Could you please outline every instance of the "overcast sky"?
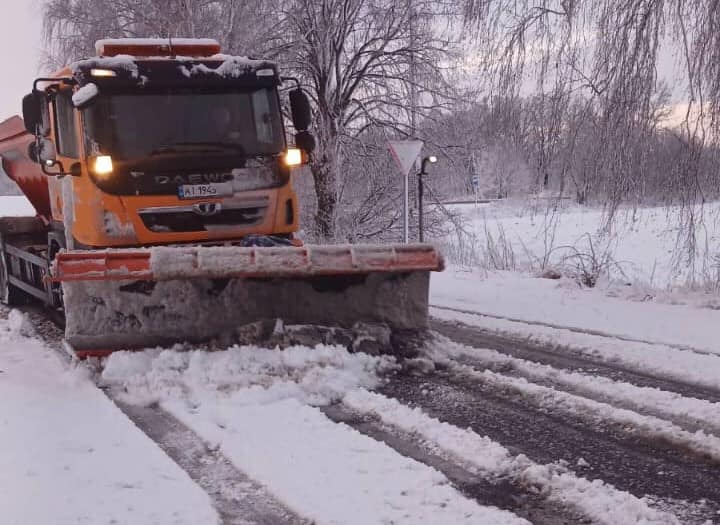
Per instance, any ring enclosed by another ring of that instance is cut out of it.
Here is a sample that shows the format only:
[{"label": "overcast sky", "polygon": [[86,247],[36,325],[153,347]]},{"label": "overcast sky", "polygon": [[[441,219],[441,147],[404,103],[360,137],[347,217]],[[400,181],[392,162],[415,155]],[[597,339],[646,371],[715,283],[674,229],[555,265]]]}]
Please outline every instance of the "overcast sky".
[{"label": "overcast sky", "polygon": [[39,0],[0,0],[0,64],[2,64],[2,73],[0,73],[0,121],[4,120],[15,114],[20,114],[22,97],[32,89],[32,82],[40,71],[39,67],[42,49],[40,4]]}]

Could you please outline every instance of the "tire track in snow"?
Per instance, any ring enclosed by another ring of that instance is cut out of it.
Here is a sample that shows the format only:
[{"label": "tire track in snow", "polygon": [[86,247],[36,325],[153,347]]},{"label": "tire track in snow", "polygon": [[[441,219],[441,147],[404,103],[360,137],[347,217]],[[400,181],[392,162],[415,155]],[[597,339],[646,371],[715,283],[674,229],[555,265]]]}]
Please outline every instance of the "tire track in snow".
[{"label": "tire track in snow", "polygon": [[586,421],[567,413],[529,406],[526,400],[516,392],[449,373],[439,371],[425,376],[402,373],[378,390],[383,394],[407,405],[419,407],[431,416],[460,428],[470,428],[480,435],[486,435],[505,446],[514,454],[525,454],[537,463],[543,464],[564,461],[581,475],[590,479],[600,479],[639,497],[651,495],[661,499],[680,499],[692,502],[707,500],[709,509],[702,513],[703,519],[716,520],[720,511],[720,468],[679,454],[676,450],[656,443],[652,444],[630,432],[620,432],[613,428],[588,425]]},{"label": "tire track in snow", "polygon": [[551,502],[576,509],[586,516],[585,522],[612,525],[649,524],[680,525],[674,511],[650,509],[647,502],[606,484],[600,480],[590,481],[569,472],[565,466],[555,463],[542,465],[534,462],[523,455],[513,456],[510,451],[499,443],[470,429],[462,429],[432,417],[419,408],[411,408],[395,399],[363,390],[354,390],[345,396],[342,402],[357,411],[375,418],[396,429],[415,435],[436,449],[438,453],[492,478],[511,479],[516,483],[538,493]]},{"label": "tire track in snow", "polygon": [[157,406],[140,406],[124,403],[111,391],[105,390],[108,396],[145,434],[162,448],[171,459],[190,475],[193,480],[209,495],[221,517],[223,525],[310,525],[310,521],[300,518],[282,505],[258,483],[248,477],[238,469],[217,449],[210,449],[200,437],[172,416]]},{"label": "tire track in snow", "polygon": [[686,397],[692,397],[720,404],[720,389],[714,389],[646,372],[599,359],[594,359],[571,348],[560,346],[550,346],[500,334],[481,328],[467,325],[457,321],[447,321],[432,318],[430,322],[431,329],[453,341],[470,346],[492,349],[516,358],[546,365],[556,368],[589,373],[616,381],[629,383],[639,386],[653,388],[676,393]]},{"label": "tire track in snow", "polygon": [[539,494],[530,492],[507,479],[490,479],[478,472],[471,472],[467,467],[441,455],[428,444],[418,437],[383,424],[375,418],[360,413],[342,404],[336,404],[323,408],[324,414],[333,421],[345,424],[373,439],[384,443],[403,455],[434,468],[444,474],[461,493],[483,505],[490,505],[512,512],[536,525],[564,525],[588,523],[588,518],[574,510],[556,503],[548,501]]},{"label": "tire track in snow", "polygon": [[[302,519],[283,506],[259,484],[251,479],[238,469],[219,451],[208,448],[201,438],[171,415],[157,406],[142,407],[125,403],[109,389],[98,387],[148,438],[157,444],[178,466],[184,470],[197,485],[207,493],[221,518],[223,525],[310,525],[309,521]],[[48,317],[42,309],[30,306],[22,310],[31,321],[38,335],[48,347],[57,352],[69,365],[74,360],[63,347],[63,332],[52,317]],[[90,370],[96,362],[88,360],[86,364]]]},{"label": "tire track in snow", "polygon": [[509,377],[522,378],[537,385],[565,392],[610,405],[668,421],[685,430],[692,432],[701,431],[720,436],[720,404],[693,397],[688,397],[652,386],[641,386],[623,381],[618,381],[577,366],[574,371],[515,357],[506,352],[486,347],[481,335],[480,344],[469,347],[436,334],[437,341],[428,351],[432,359],[438,363],[458,363],[480,371],[499,372]]}]

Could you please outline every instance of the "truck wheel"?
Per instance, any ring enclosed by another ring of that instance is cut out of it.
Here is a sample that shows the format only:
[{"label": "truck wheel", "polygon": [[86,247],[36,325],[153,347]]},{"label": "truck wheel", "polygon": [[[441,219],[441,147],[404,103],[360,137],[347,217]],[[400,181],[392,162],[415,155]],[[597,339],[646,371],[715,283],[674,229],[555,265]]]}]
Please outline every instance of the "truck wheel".
[{"label": "truck wheel", "polygon": [[0,302],[5,305],[10,306],[17,306],[26,303],[26,296],[23,291],[13,285],[9,282],[6,256],[4,252],[0,252]]},{"label": "truck wheel", "polygon": [[[51,282],[50,286],[50,290],[52,298],[52,307],[59,310],[62,310],[64,306],[63,297],[63,291],[61,283],[57,282]],[[64,243],[61,245],[59,241],[50,234],[48,241],[48,260],[51,265],[57,253],[61,250]]]}]

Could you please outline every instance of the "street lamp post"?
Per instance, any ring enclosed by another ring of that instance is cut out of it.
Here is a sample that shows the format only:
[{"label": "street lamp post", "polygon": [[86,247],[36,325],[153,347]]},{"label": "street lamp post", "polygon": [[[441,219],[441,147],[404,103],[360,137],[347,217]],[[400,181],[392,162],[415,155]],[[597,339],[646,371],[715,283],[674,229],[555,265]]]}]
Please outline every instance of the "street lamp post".
[{"label": "street lamp post", "polygon": [[427,175],[426,168],[427,163],[433,163],[437,162],[437,156],[429,156],[422,158],[421,169],[418,175],[418,210],[419,242],[424,242],[423,206],[424,187],[423,180],[423,175]]}]

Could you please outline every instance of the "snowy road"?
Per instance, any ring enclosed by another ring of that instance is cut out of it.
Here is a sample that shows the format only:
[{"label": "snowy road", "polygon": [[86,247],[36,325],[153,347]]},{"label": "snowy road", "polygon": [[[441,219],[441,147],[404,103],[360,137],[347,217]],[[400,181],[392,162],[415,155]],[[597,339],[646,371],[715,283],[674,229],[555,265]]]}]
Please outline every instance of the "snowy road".
[{"label": "snowy road", "polygon": [[[116,491],[125,478],[94,485],[89,495],[114,504],[110,514],[120,523],[142,516],[146,523],[300,524],[349,523],[509,523],[704,524],[720,522],[720,391],[712,373],[720,366],[720,355],[660,345],[625,341],[580,333],[556,335],[529,325],[489,329],[480,318],[435,310],[431,336],[421,357],[397,362],[390,358],[348,353],[338,346],[294,347],[281,351],[239,346],[216,352],[188,349],[114,354],[92,381],[76,371],[53,387],[54,399],[75,398],[74,390],[104,392],[119,410],[95,397],[86,412],[114,428],[124,428],[122,442],[133,443],[132,456],[118,458],[149,467],[133,470],[133,487],[153,483],[155,495],[132,507],[133,493]],[[57,357],[61,332],[32,313],[34,332],[29,334],[16,313],[0,323],[5,339],[0,357],[0,388],[22,384],[26,392],[44,382],[32,360],[22,361],[29,350]],[[62,490],[79,475],[73,468],[54,470],[52,483],[33,484],[34,498],[62,501]],[[65,506],[62,521],[35,512],[33,523],[79,523],[101,511],[78,503],[77,509]],[[7,423],[0,439],[7,456],[8,445],[19,446],[23,436]],[[68,374],[66,361],[44,358],[44,374]],[[77,462],[77,447],[55,448],[58,464]],[[19,421],[7,403],[0,410],[0,421]],[[74,409],[72,425],[93,425]],[[18,519],[9,523],[26,523],[21,508],[10,505]],[[38,435],[34,449],[52,446]],[[192,500],[194,512],[182,518]],[[9,468],[15,464],[8,455],[3,462]]]}]

